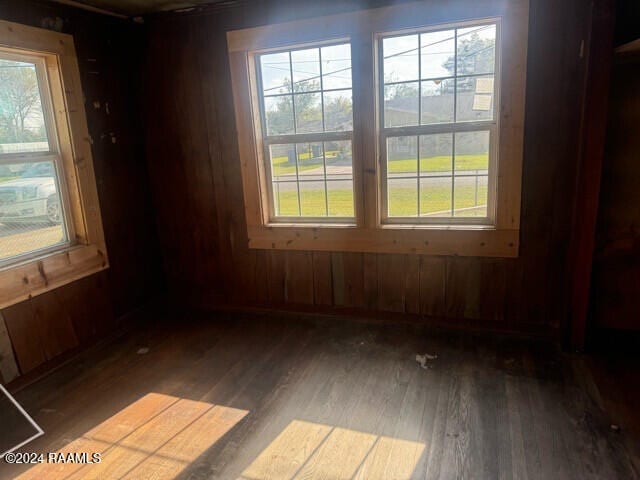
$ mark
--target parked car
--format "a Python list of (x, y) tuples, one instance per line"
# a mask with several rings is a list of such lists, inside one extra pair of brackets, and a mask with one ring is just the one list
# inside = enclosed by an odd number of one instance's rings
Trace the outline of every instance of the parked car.
[(53, 164), (46, 162), (33, 164), (23, 171), (17, 178), (0, 183), (0, 223), (47, 223), (55, 225), (61, 223), (62, 217), (59, 196), (57, 191)]

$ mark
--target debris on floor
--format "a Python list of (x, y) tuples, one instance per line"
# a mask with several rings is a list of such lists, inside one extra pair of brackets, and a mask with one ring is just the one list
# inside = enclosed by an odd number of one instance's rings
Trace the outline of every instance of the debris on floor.
[(620, 429), (619, 425), (615, 424), (611, 424), (610, 426), (611, 430), (616, 431), (614, 432), (618, 432)]
[(416, 360), (423, 369), (428, 369), (432, 368), (432, 365), (426, 362), (431, 361), (437, 359), (438, 357), (437, 355), (433, 355), (428, 353), (426, 353), (423, 355), (417, 354), (415, 358)]
[(137, 350), (137, 354), (141, 355), (146, 354), (148, 353), (150, 349), (147, 347), (142, 347)]

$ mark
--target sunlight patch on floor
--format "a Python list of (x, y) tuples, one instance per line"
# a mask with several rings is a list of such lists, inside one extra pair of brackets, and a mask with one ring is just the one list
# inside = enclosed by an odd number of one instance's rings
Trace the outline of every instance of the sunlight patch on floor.
[(304, 421), (294, 420), (269, 445), (242, 474), (238, 480), (299, 480), (327, 479), (338, 480), (346, 479), (371, 480), (409, 480), (425, 448), (423, 443), (409, 441)]
[(154, 393), (150, 393), (119, 412), (58, 451), (65, 454), (72, 452), (100, 452), (102, 462), (88, 465), (68, 464), (40, 464), (16, 478), (21, 480), (45, 478), (49, 480), (76, 479), (173, 479), (246, 416), (248, 411)]

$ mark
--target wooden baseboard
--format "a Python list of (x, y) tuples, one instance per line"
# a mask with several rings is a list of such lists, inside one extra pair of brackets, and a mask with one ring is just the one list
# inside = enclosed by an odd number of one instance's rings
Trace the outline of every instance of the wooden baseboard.
[(558, 341), (560, 337), (559, 329), (552, 326), (543, 324), (517, 323), (472, 319), (437, 317), (406, 313), (375, 311), (346, 307), (316, 306), (292, 304), (269, 305), (259, 304), (242, 305), (226, 302), (218, 299), (197, 306), (199, 310), (244, 313), (274, 314), (292, 316), (303, 316), (310, 319), (319, 317), (338, 320), (347, 320), (377, 324), (407, 324), (425, 326), (444, 330), (497, 334), (513, 337), (532, 338), (549, 341)]

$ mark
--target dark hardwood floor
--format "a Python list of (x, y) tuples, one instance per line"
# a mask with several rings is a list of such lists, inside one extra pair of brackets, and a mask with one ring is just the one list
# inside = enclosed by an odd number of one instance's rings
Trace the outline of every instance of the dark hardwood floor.
[[(0, 462), (0, 478), (69, 479), (75, 478), (282, 479), (546, 479), (638, 479), (623, 439), (626, 432), (611, 430), (609, 418), (585, 392), (576, 362), (544, 343), (488, 335), (480, 336), (437, 331), (412, 325), (374, 325), (339, 319), (313, 319), (271, 314), (181, 314), (135, 329), (132, 333), (83, 354), (59, 370), (16, 393), (16, 397), (47, 433), (22, 451), (101, 453), (101, 462), (92, 465), (54, 464), (10, 466)], [(422, 368), (414, 357), (426, 353), (438, 356)]]

